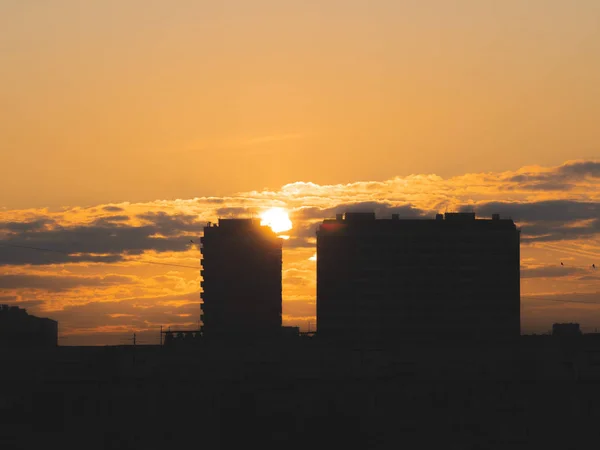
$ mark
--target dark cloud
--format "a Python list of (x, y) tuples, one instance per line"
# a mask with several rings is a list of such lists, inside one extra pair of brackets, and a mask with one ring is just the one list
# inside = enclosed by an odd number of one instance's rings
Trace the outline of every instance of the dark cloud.
[(525, 173), (513, 176), (507, 180), (509, 181), (522, 184), (519, 188), (523, 189), (556, 190), (565, 188), (569, 189), (573, 186), (568, 181), (575, 181), (587, 178), (600, 178), (600, 162), (588, 161), (578, 162), (570, 163), (560, 166), (549, 172), (535, 173)]
[[(551, 200), (545, 201), (525, 203), (513, 202), (492, 202), (477, 204), (476, 213), (480, 216), (489, 217), (496, 212), (503, 218), (511, 217), (517, 224), (522, 224), (521, 229), (523, 242), (532, 241), (554, 241), (566, 239), (575, 239), (593, 235), (600, 232), (600, 203), (588, 202), (580, 202), (568, 200)], [(576, 221), (589, 221), (586, 225), (577, 225)], [(470, 210), (472, 206), (464, 206), (459, 209), (465, 211)]]
[(17, 233), (22, 232), (32, 232), (44, 229), (49, 225), (55, 224), (55, 221), (51, 219), (45, 217), (41, 217), (31, 221), (19, 222), (0, 222), (0, 228), (8, 231)]
[(115, 275), (111, 275), (103, 277), (54, 276), (47, 276), (19, 274), (9, 274), (7, 275), (0, 275), (0, 289), (41, 289), (49, 291), (60, 291), (78, 287), (88, 287), (92, 286), (96, 287), (127, 284), (133, 282), (130, 277)]
[[(113, 263), (123, 261), (124, 257), (120, 254), (104, 255), (99, 255), (81, 254), (73, 255), (54, 249), (46, 249), (22, 246), (16, 247), (11, 247), (4, 245), (0, 241), (0, 265), (44, 265), (74, 263), (84, 262), (99, 263)], [(22, 242), (18, 239), (13, 239), (12, 241), (2, 241), (11, 245), (15, 242)]]
[(152, 224), (156, 228), (158, 232), (166, 236), (171, 236), (185, 232), (192, 232), (199, 236), (203, 230), (204, 222), (200, 222), (197, 215), (192, 215), (180, 214), (170, 215), (162, 212), (149, 212), (137, 215), (137, 217)]
[[(490, 217), (492, 214), (497, 213), (504, 217), (510, 217), (518, 222), (557, 221), (565, 223), (578, 220), (595, 219), (600, 217), (600, 203), (590, 202), (580, 202), (569, 200), (549, 200), (545, 201), (527, 203), (507, 202), (490, 202), (477, 205), (476, 211), (479, 216), (485, 216)], [(461, 211), (466, 211), (470, 206), (461, 207)]]
[(131, 226), (115, 222), (107, 221), (71, 227), (56, 226), (52, 229), (29, 230), (11, 234), (9, 238), (0, 242), (0, 265), (13, 264), (31, 264), (38, 265), (83, 262), (100, 262), (107, 263), (121, 261), (128, 255), (138, 255), (148, 250), (159, 252), (176, 251), (186, 251), (189, 247), (189, 241), (201, 234), (202, 224), (197, 221), (197, 216), (187, 215), (168, 215), (162, 212), (158, 213), (149, 212), (138, 216), (148, 223), (142, 226)]
[(557, 222), (542, 222), (534, 224), (529, 224), (522, 227), (522, 241), (527, 242), (534, 241), (545, 242), (563, 240), (570, 240), (588, 237), (592, 236), (600, 232), (600, 219), (596, 219), (587, 226), (565, 226), (565, 224)]
[(303, 208), (295, 212), (293, 216), (305, 219), (328, 219), (335, 218), (335, 214), (341, 214), (347, 212), (375, 212), (377, 218), (390, 218), (392, 214), (399, 214), (400, 218), (423, 218), (427, 213), (426, 211), (416, 208), (409, 204), (401, 205), (395, 205), (385, 202), (378, 202), (373, 201), (369, 202), (349, 203), (340, 204), (334, 207), (324, 209), (315, 207)]
[[(316, 238), (316, 232), (319, 226), (323, 222), (319, 220), (310, 222), (309, 221), (299, 222), (295, 223), (293, 228), (286, 234), (290, 234), (290, 239), (285, 243), (289, 246), (294, 247), (298, 245), (291, 245), (294, 240), (298, 240), (299, 245), (304, 240), (312, 238)], [(304, 246), (303, 244), (298, 246)]]
[(549, 181), (541, 182), (536, 181), (521, 185), (517, 186), (507, 186), (505, 190), (511, 190), (513, 191), (517, 189), (536, 191), (565, 191), (573, 189), (576, 185), (567, 183)]
[(200, 203), (219, 204), (223, 204), (225, 201), (225, 199), (221, 198), (214, 197), (210, 197), (208, 198), (203, 198), (198, 200), (197, 202)]
[(107, 216), (99, 218), (92, 222), (93, 225), (102, 226), (109, 226), (113, 225), (114, 222), (125, 222), (129, 220), (129, 216), (123, 215), (114, 215), (112, 216)]
[(587, 176), (595, 178), (600, 178), (600, 162), (594, 161), (581, 161), (583, 162), (578, 162), (566, 164), (560, 167), (558, 171), (561, 174), (566, 177), (583, 177)]
[(256, 209), (241, 207), (224, 207), (216, 209), (216, 217), (238, 217), (240, 216), (246, 218), (250, 216)]
[(102, 208), (104, 211), (111, 212), (120, 212), (125, 210), (121, 207), (113, 206), (108, 205), (110, 206), (105, 206)]

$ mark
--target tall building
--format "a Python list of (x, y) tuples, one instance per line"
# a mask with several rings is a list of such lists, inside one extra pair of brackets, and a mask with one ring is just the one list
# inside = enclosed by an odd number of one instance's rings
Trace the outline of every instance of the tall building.
[(267, 337), (281, 332), (282, 320), (282, 241), (269, 227), (260, 225), (260, 219), (220, 219), (218, 225), (209, 223), (205, 228), (202, 242), (202, 306), (203, 336), (223, 338), (230, 337)]
[(0, 305), (0, 347), (9, 348), (53, 347), (58, 346), (58, 322), (47, 318), (41, 318), (34, 316), (28, 314), (26, 310), (16, 306)]
[(384, 344), (407, 339), (507, 339), (519, 337), (520, 331), (520, 233), (512, 220), (493, 215), (492, 220), (476, 219), (475, 213), (456, 213), (438, 214), (435, 219), (400, 219), (396, 214), (390, 219), (376, 219), (375, 213), (347, 213), (332, 220), (324, 220), (317, 232), (317, 315), (318, 335), (322, 338), (334, 338), (357, 342), (376, 341)]

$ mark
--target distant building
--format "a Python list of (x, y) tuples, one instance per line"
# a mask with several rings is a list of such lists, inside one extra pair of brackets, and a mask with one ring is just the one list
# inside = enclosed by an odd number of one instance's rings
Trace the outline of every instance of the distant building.
[(281, 329), (281, 336), (285, 338), (298, 338), (300, 335), (300, 328), (297, 326), (283, 326)]
[(552, 329), (552, 336), (566, 337), (579, 336), (582, 334), (580, 328), (580, 324), (576, 323), (554, 323)]
[(0, 347), (7, 348), (42, 347), (56, 347), (58, 344), (58, 322), (47, 318), (39, 318), (28, 314), (25, 309), (22, 309), (16, 306), (0, 305)]
[(347, 213), (322, 222), (317, 232), (317, 315), (318, 337), (328, 339), (341, 339), (357, 342), (375, 341), (384, 344), (406, 339), (505, 339), (518, 338), (520, 331), (520, 235), (512, 220), (501, 219), (495, 214), (491, 220), (476, 219), (475, 213), (456, 213), (438, 214), (435, 219), (401, 219), (396, 214), (390, 219), (376, 219), (375, 213)]
[(176, 347), (179, 348), (192, 347), (196, 346), (200, 339), (200, 330), (183, 330), (171, 331), (170, 329), (166, 331), (161, 331), (161, 337), (164, 336), (162, 343), (165, 347), (170, 348)]
[(209, 224), (204, 230), (204, 235), (202, 239), (202, 305), (203, 337), (262, 337), (273, 336), (281, 333), (282, 317), (282, 241), (268, 226), (261, 226), (259, 219), (220, 219), (218, 224)]

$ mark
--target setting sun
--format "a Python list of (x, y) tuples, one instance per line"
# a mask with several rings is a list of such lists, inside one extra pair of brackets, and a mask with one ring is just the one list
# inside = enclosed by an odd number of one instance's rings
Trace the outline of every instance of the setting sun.
[(287, 211), (283, 208), (275, 207), (263, 212), (260, 216), (262, 220), (260, 225), (266, 225), (270, 226), (275, 233), (278, 233), (290, 230), (292, 227), (292, 223), (290, 219)]

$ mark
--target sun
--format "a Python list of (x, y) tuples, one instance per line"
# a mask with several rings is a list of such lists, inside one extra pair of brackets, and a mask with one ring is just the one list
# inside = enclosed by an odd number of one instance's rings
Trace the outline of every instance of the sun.
[(278, 233), (290, 230), (292, 227), (292, 223), (286, 210), (278, 207), (274, 207), (260, 214), (261, 221), (261, 225), (266, 225), (270, 226), (272, 230), (276, 233)]

